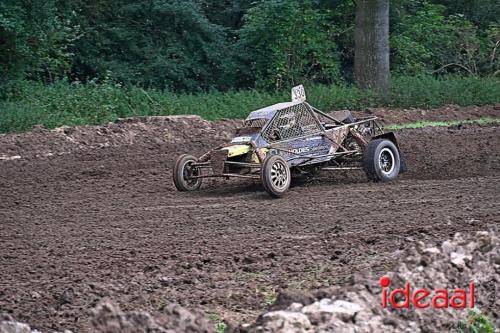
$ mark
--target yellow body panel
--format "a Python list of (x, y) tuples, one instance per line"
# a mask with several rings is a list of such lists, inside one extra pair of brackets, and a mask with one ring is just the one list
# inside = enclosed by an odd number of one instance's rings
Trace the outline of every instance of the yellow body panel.
[[(259, 159), (256, 153), (251, 149), (253, 148), (249, 145), (234, 145), (226, 147), (220, 149), (223, 150), (227, 150), (228, 152), (228, 157), (233, 157), (243, 155), (248, 153), (252, 151), (251, 159), (253, 163), (259, 163)], [(265, 155), (270, 150), (266, 148), (262, 148), (261, 150)]]
[(248, 145), (234, 145), (226, 147), (220, 149), (225, 150), (229, 151), (228, 152), (228, 157), (231, 157), (243, 155), (247, 153), (251, 150), (251, 147)]

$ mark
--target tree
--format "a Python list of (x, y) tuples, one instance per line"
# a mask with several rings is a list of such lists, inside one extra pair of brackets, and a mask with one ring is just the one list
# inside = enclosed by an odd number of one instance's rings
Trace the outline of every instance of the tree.
[(23, 77), (50, 82), (65, 76), (70, 71), (73, 55), (69, 50), (78, 36), (78, 27), (72, 21), (71, 13), (67, 13), (60, 10), (55, 0), (35, 0), (31, 1), (3, 0), (0, 4), (0, 81), (5, 81)]
[(476, 24), (460, 13), (446, 15), (447, 7), (434, 4), (424, 0), (414, 11), (406, 13), (391, 21), (391, 30), (397, 32), (392, 34), (390, 39), (391, 49), (391, 72), (406, 75), (459, 73), (469, 75), (489, 74), (494, 72), (499, 62), (495, 58), (495, 47), (498, 47), (500, 38), (495, 33), (495, 25), (493, 24), (487, 29), (480, 30)]
[(246, 66), (244, 76), (253, 80), (258, 88), (271, 88), (280, 89), (307, 82), (331, 83), (340, 81), (339, 59), (335, 42), (331, 36), (329, 26), (324, 13), (314, 7), (314, 2), (310, 0), (271, 0), (260, 2), (247, 13), (243, 27), (240, 30), (240, 40), (237, 46), (240, 50), (239, 54), (243, 55), (241, 63)]
[(376, 91), (383, 98), (387, 98), (388, 94), (390, 69), (389, 64), (389, 0), (356, 0), (355, 31), (355, 47), (354, 74), (356, 83), (359, 87)]
[(82, 1), (80, 9), (83, 35), (75, 47), (76, 59), (73, 72), (81, 80), (108, 77), (123, 84), (174, 91), (186, 91), (193, 92), (212, 89), (227, 89), (231, 84), (228, 67), (231, 60), (225, 29), (208, 21), (200, 7), (194, 0), (117, 0), (113, 1)]

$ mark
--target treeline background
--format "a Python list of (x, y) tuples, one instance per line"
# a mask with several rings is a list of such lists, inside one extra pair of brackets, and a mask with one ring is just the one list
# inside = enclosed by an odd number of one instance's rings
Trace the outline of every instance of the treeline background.
[[(198, 113), (213, 119), (224, 116), (242, 116), (242, 111), (230, 111), (227, 101), (217, 100), (214, 108), (198, 106), (192, 113), (171, 101), (179, 98), (186, 105), (196, 105), (220, 96), (251, 108), (251, 104), (272, 102), (285, 96), (284, 91), (297, 84), (305, 84), (310, 91), (321, 91), (332, 96), (318, 96), (326, 108), (377, 106), (376, 97), (350, 86), (353, 81), (355, 1), (350, 0), (112, 0), (0, 0), (0, 131), (24, 130), (37, 123), (53, 126), (64, 124), (98, 123), (129, 115), (154, 114)], [(391, 0), (390, 5), (391, 85), (392, 105), (436, 106), (444, 103), (479, 104), (499, 102), (500, 48), (500, 5), (498, 0)]]

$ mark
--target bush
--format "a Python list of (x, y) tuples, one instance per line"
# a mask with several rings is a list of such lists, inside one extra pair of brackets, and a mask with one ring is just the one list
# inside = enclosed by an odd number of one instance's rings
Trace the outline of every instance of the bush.
[[(279, 102), (288, 101), (290, 97), (290, 91), (264, 92), (254, 90), (222, 92), (216, 91), (204, 94), (178, 94), (153, 90), (145, 90), (135, 87), (123, 87), (112, 82), (96, 83), (71, 83), (61, 80), (49, 85), (30, 81), (18, 81), (3, 87), (0, 97), (0, 132), (17, 132), (29, 130), (38, 123), (50, 128), (66, 125), (103, 124), (123, 117), (190, 114), (199, 115), (208, 120), (217, 120), (223, 118), (245, 118), (250, 111)], [(391, 89), (391, 106), (410, 107), (435, 107), (446, 104), (471, 105), (480, 105), (500, 103), (500, 79), (496, 77), (481, 78), (465, 77), (450, 77), (437, 79), (432, 77), (393, 77)], [(308, 99), (314, 106), (326, 111), (342, 109), (359, 110), (381, 104), (373, 94), (348, 85), (312, 85), (306, 87)]]

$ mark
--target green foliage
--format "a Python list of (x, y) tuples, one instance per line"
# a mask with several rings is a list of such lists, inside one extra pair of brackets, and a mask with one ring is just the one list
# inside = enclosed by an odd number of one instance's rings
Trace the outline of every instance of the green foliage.
[[(355, 1), (349, 0), (135, 0), (1, 0), (0, 5), (0, 86), (12, 80), (26, 79), (48, 83), (65, 78), (71, 81), (86, 82), (110, 79), (123, 85), (188, 93), (254, 88), (272, 90), (288, 89), (295, 84), (337, 84), (351, 82), (354, 54), (354, 23)], [(450, 73), (482, 76), (500, 73), (500, 7), (497, 0), (413, 0), (391, 0), (391, 29), (392, 69), (395, 74), (407, 76)]]
[(224, 333), (227, 327), (227, 325), (223, 322), (221, 318), (218, 314), (213, 313), (208, 315), (208, 319), (215, 323), (215, 328), (214, 326), (216, 333)]
[(198, 0), (199, 3), (209, 21), (222, 26), (232, 29), (237, 29), (241, 27), (242, 23), (242, 19), (247, 10), (253, 5), (254, 1), (252, 0), (221, 0), (217, 1), (209, 0)]
[[(110, 81), (81, 83), (60, 80), (48, 85), (31, 81), (15, 81), (3, 88), (0, 103), (0, 132), (17, 132), (30, 130), (37, 123), (49, 128), (67, 125), (104, 124), (119, 118), (137, 116), (194, 114), (210, 120), (217, 120), (223, 118), (244, 118), (253, 110), (290, 99), (290, 92), (282, 90), (271, 93), (253, 90), (205, 93), (201, 94), (178, 94), (151, 89), (147, 90), (136, 87), (123, 87)], [(433, 107), (448, 104), (471, 105), (495, 104), (500, 102), (500, 78), (494, 77), (480, 79), (471, 77), (455, 77), (436, 79), (432, 77), (394, 77), (391, 89), (391, 105), (406, 107), (410, 106)], [(381, 104), (370, 92), (360, 90), (352, 86), (341, 85), (307, 85), (306, 90), (309, 102), (320, 109), (327, 111), (342, 109), (357, 110)]]
[(474, 75), (491, 73), (498, 68), (499, 60), (497, 55), (493, 54), (500, 40), (498, 32), (498, 25), (493, 24), (487, 29), (482, 31), (462, 14), (445, 15), (447, 7), (424, 1), (415, 12), (410, 11), (399, 18), (393, 28), (397, 32), (392, 34), (390, 41), (393, 54), (391, 66), (394, 72), (406, 75), (414, 75), (436, 73), (462, 73)]
[[(208, 21), (197, 2), (189, 0), (144, 0), (140, 1), (124, 0), (98, 3), (98, 4), (82, 2), (83, 19), (82, 24), (85, 34), (81, 39), (76, 50), (79, 76), (103, 78), (107, 74), (120, 83), (178, 91), (194, 91), (205, 90), (216, 87), (227, 88), (232, 84), (231, 80), (226, 80), (224, 75), (229, 69), (228, 61), (230, 57), (224, 29)], [(102, 14), (88, 21), (87, 16), (94, 10)]]
[(451, 15), (462, 14), (469, 20), (473, 22), (478, 26), (482, 28), (488, 27), (491, 24), (500, 24), (500, 8), (498, 0), (435, 0), (434, 2), (444, 5), (446, 8), (446, 14)]
[(487, 51), (490, 50), (490, 55), (486, 61), (485, 70), (496, 75), (500, 74), (500, 23), (491, 23), (485, 33), (485, 42), (483, 46)]
[(340, 78), (340, 71), (335, 41), (331, 37), (325, 14), (318, 10), (313, 8), (313, 2), (309, 0), (272, 0), (259, 2), (255, 7), (250, 9), (245, 17), (245, 23), (240, 31), (240, 42), (237, 46), (243, 56), (244, 63), (251, 65), (246, 68), (246, 75), (256, 82), (256, 87), (281, 89), (302, 83), (315, 82), (338, 82)]
[(220, 322), (215, 324), (215, 331), (218, 333), (224, 333), (227, 327), (227, 326), (224, 322)]
[(50, 82), (67, 75), (72, 65), (73, 54), (69, 49), (78, 38), (79, 26), (73, 23), (74, 16), (70, 13), (62, 13), (59, 9), (55, 0), (43, 1), (39, 0), (27, 1), (3, 0), (0, 5), (0, 83), (16, 78), (23, 77)]
[(269, 290), (271, 291), (265, 291), (264, 294), (264, 305), (267, 307), (271, 306), (275, 303), (277, 298), (277, 293), (273, 290)]
[(488, 316), (477, 310), (470, 310), (468, 314), (467, 319), (459, 322), (458, 327), (458, 332), (463, 333), (493, 333), (496, 331), (493, 322), (492, 324), (492, 319)]

